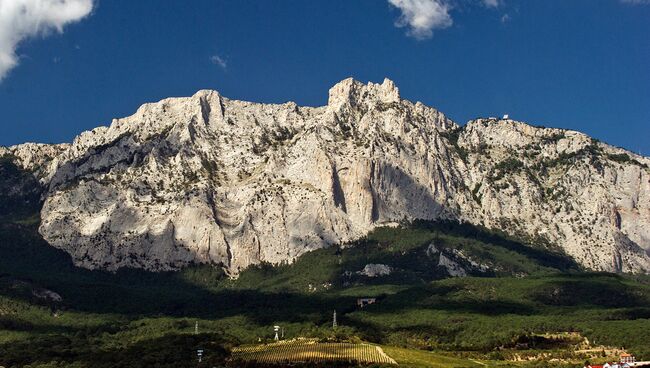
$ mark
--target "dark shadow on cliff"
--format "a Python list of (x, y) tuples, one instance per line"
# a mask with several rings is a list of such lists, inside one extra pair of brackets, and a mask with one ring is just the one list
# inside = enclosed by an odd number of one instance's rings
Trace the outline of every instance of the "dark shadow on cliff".
[[(373, 221), (382, 221), (399, 222), (404, 219), (392, 211), (394, 207), (408, 208), (410, 215), (416, 218), (436, 218), (440, 217), (444, 218), (450, 216), (443, 204), (434, 198), (429, 188), (416, 181), (413, 177), (401, 168), (383, 163), (374, 163), (371, 167), (371, 184), (373, 196), (373, 203), (372, 214)], [(377, 193), (385, 193), (380, 197)], [(443, 176), (442, 181), (446, 180)]]
[(18, 221), (24, 222), (29, 221), (36, 221), (37, 215), (41, 208), (41, 202), (40, 197), (43, 190), (37, 178), (31, 173), (18, 167), (14, 161), (16, 159), (11, 156), (0, 156), (0, 223)]

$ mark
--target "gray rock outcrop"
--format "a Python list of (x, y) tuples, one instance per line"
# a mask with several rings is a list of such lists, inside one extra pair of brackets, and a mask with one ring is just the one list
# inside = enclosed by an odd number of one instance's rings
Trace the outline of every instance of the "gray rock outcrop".
[(357, 274), (368, 277), (372, 278), (377, 277), (390, 275), (393, 269), (389, 266), (384, 264), (367, 264), (362, 270), (357, 272)]

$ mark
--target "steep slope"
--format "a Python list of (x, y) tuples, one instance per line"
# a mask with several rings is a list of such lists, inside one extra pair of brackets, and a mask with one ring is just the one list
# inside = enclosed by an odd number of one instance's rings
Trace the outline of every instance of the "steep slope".
[(70, 253), (77, 264), (89, 268), (137, 267), (153, 270), (176, 269), (192, 263), (221, 264), (234, 274), (251, 264), (289, 262), (308, 251), (360, 238), (377, 226), (418, 219), (456, 219), (500, 229), (542, 246), (561, 248), (586, 267), (599, 270), (638, 272), (650, 271), (650, 259), (645, 250), (650, 248), (650, 160), (594, 141), (577, 132), (539, 128), (508, 120), (476, 120), (462, 128), (434, 109), (401, 99), (397, 88), (388, 79), (382, 84), (363, 84), (348, 78), (331, 88), (327, 107), (300, 107), (293, 103), (270, 105), (230, 100), (213, 91), (201, 91), (189, 98), (173, 98), (142, 106), (134, 115), (82, 134), (69, 146), (50, 148), (60, 153), (52, 155), (38, 149), (19, 146), (6, 149), (22, 167), (33, 170), (29, 162), (40, 162), (36, 175), (46, 187), (40, 232), (49, 243)]
[(466, 154), (470, 174), (468, 183), (480, 208), (474, 221), (515, 234), (522, 234), (545, 243), (559, 245), (579, 262), (590, 269), (630, 272), (649, 269), (650, 239), (650, 160), (599, 142), (581, 133), (557, 129), (542, 129), (509, 120), (503, 121), (485, 119), (471, 122), (463, 129), (457, 144)]

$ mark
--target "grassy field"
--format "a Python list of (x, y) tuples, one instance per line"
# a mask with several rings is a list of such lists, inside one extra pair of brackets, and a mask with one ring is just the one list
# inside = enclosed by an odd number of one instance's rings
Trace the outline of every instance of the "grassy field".
[(463, 367), (473, 367), (478, 368), (485, 367), (486, 363), (441, 354), (429, 351), (416, 350), (403, 348), (392, 346), (383, 346), (383, 350), (394, 359), (398, 363), (400, 367), (425, 368), (440, 368)]
[(231, 359), (235, 361), (253, 361), (263, 363), (278, 363), (313, 362), (317, 363), (334, 362), (344, 362), (366, 364), (398, 364), (380, 348), (382, 347), (361, 343), (329, 342), (321, 342), (309, 339), (298, 339), (266, 344), (245, 345), (233, 348)]

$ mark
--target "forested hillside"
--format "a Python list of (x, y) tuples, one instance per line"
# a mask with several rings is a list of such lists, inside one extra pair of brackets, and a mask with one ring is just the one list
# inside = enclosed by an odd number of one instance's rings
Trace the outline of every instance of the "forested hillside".
[[(48, 362), (49, 366), (107, 366), (193, 366), (195, 348), (205, 348), (208, 361), (224, 362), (231, 346), (272, 338), (272, 325), (282, 325), (287, 337), (311, 337), (370, 342), (427, 350), (445, 351), (479, 359), (508, 359), (517, 354), (536, 354), (543, 350), (565, 357), (581, 342), (573, 337), (556, 340), (540, 337), (547, 333), (579, 332), (596, 345), (623, 346), (641, 357), (649, 354), (647, 343), (650, 339), (650, 280), (646, 277), (581, 272), (578, 266), (561, 253), (537, 249), (473, 226), (450, 223), (419, 223), (399, 228), (380, 228), (358, 243), (310, 252), (291, 265), (252, 267), (231, 280), (215, 267), (205, 265), (192, 267), (180, 272), (151, 273), (140, 270), (121, 270), (117, 272), (91, 271), (74, 267), (68, 255), (47, 245), (37, 234), (33, 216), (20, 220), (5, 221), (0, 228), (0, 348), (3, 352), (0, 363), (9, 366)], [(441, 256), (457, 265), (451, 270), (463, 270), (465, 277), (449, 278), (449, 262), (440, 263)], [(356, 306), (357, 297), (377, 297), (377, 303), (361, 309)], [(339, 327), (332, 330), (332, 311), (337, 310)], [(199, 335), (193, 335), (198, 320)]]

